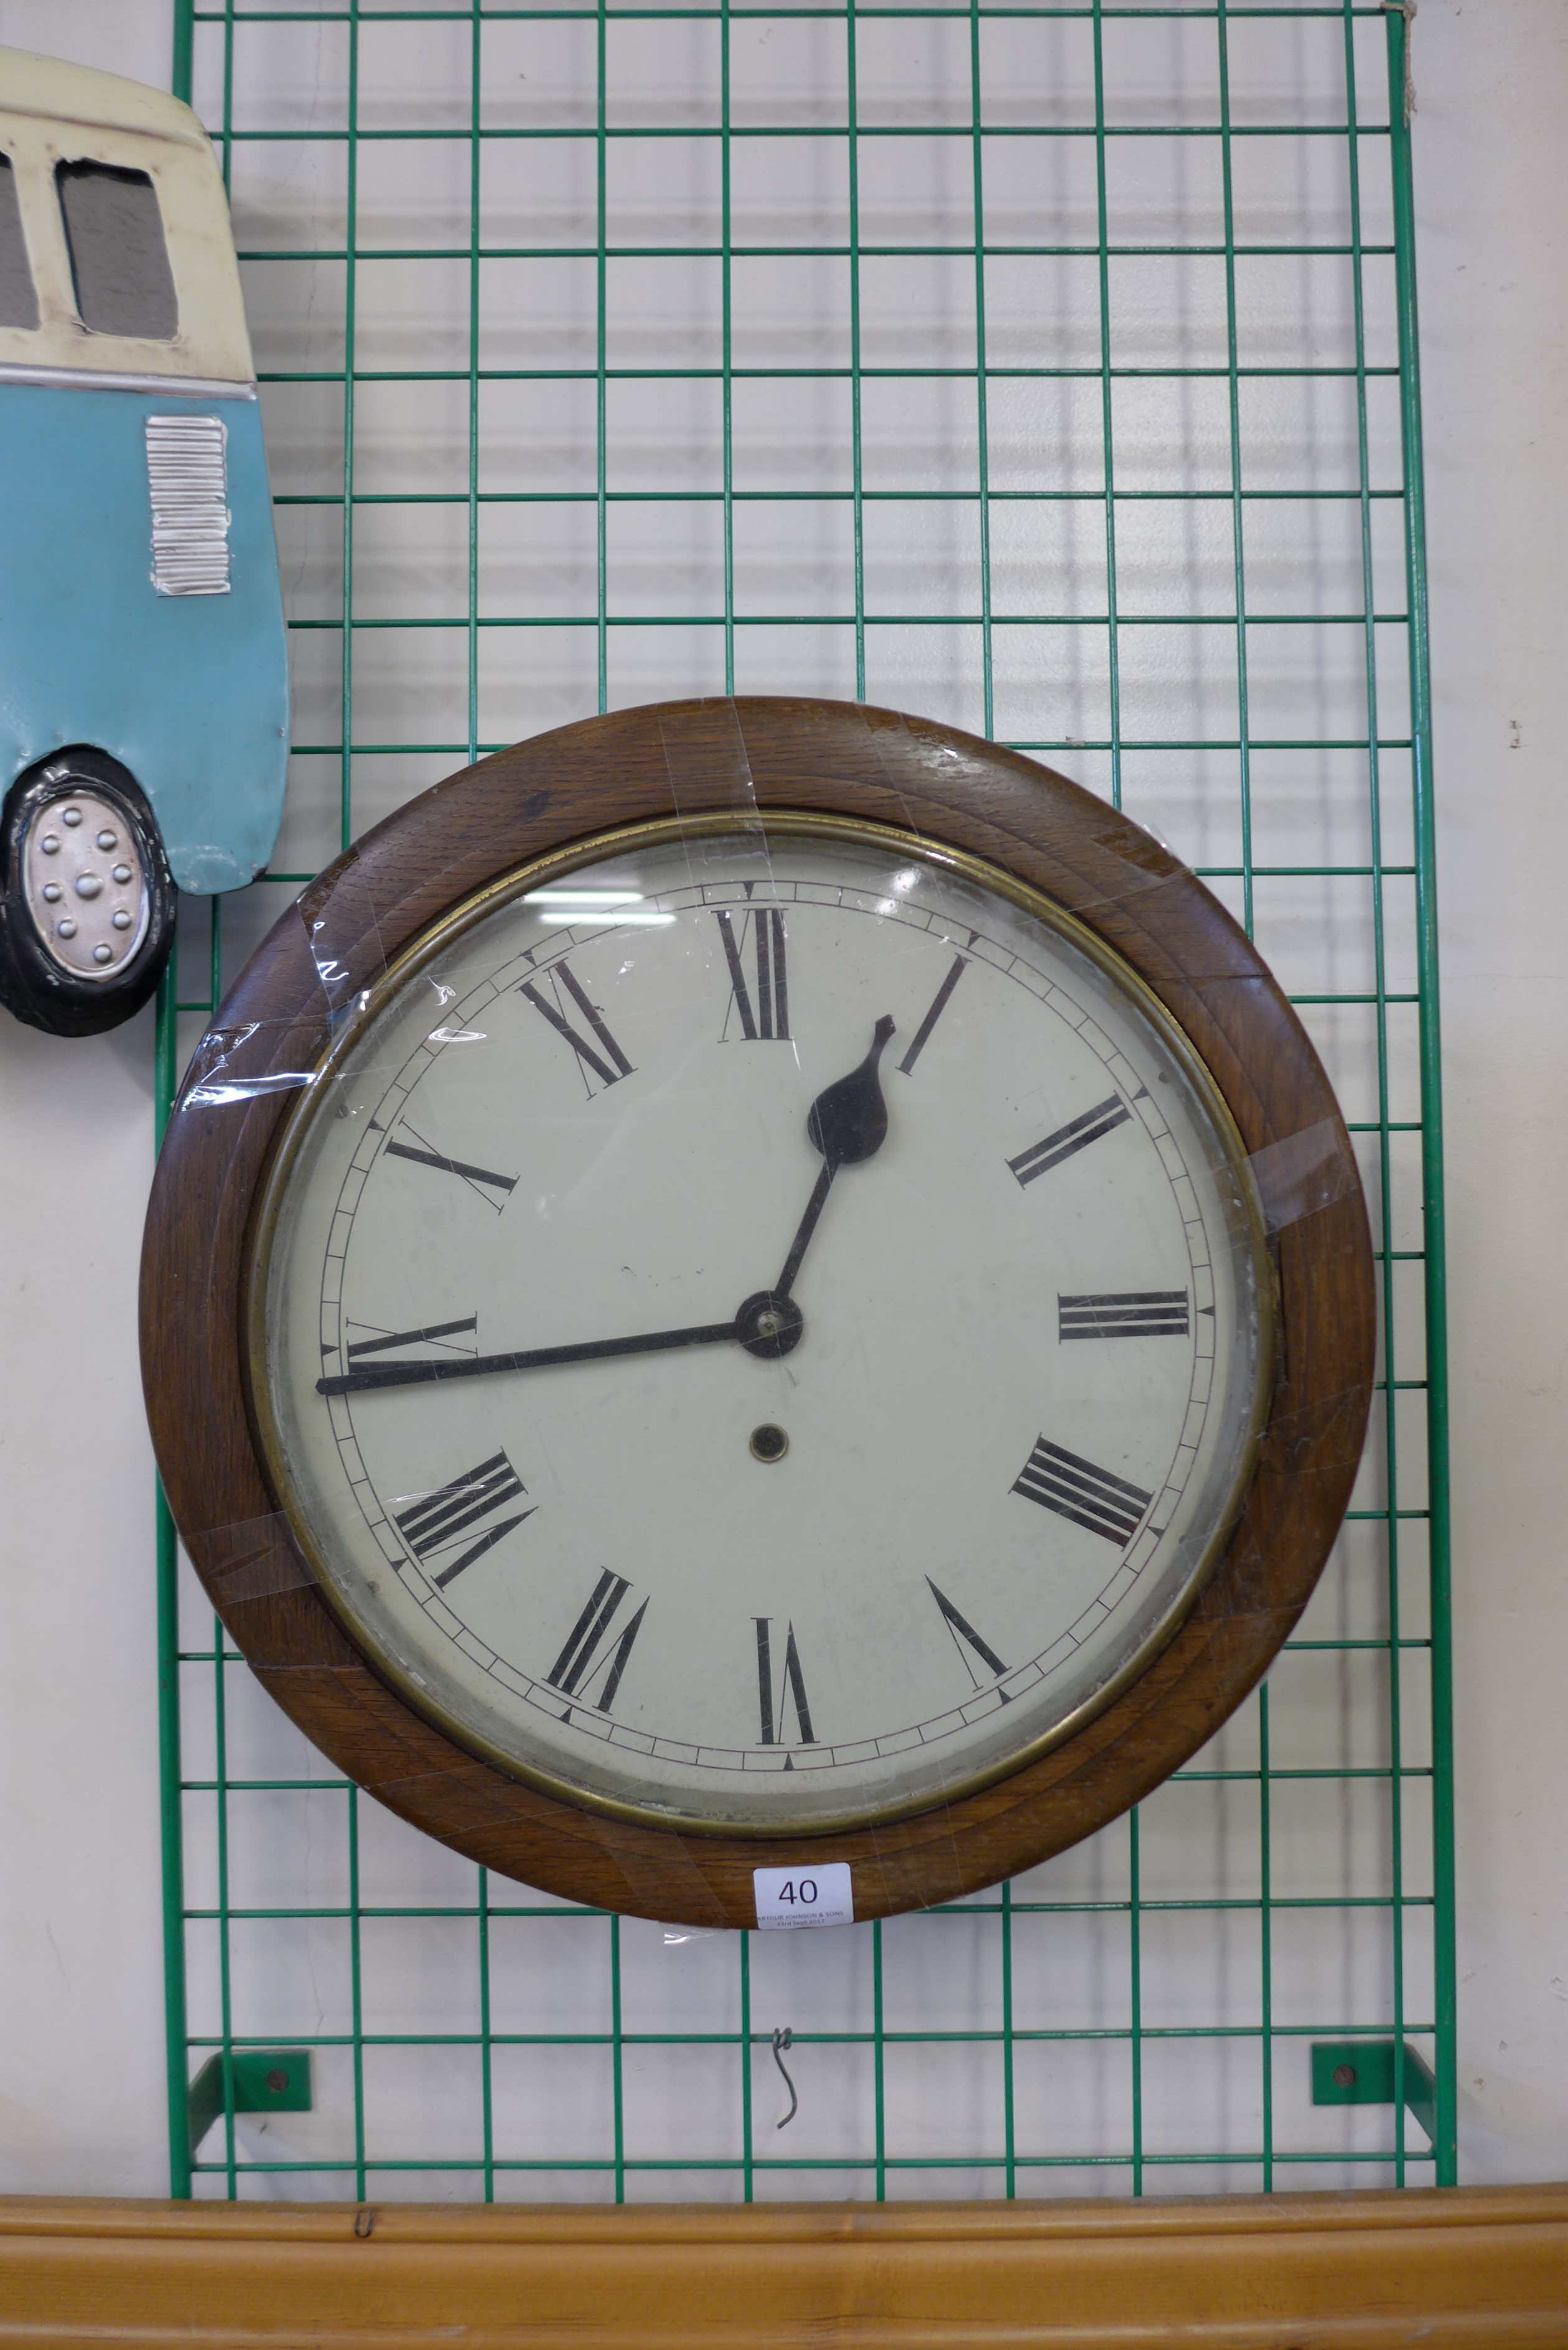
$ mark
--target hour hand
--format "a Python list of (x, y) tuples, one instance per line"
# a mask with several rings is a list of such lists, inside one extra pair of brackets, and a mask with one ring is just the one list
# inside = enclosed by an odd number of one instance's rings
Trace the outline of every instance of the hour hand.
[(879, 1149), (888, 1133), (888, 1115), (877, 1065), (896, 1024), (891, 1015), (884, 1015), (876, 1022), (872, 1043), (864, 1061), (823, 1090), (813, 1103), (806, 1120), (807, 1137), (825, 1160), (774, 1292), (781, 1300), (788, 1297), (838, 1167), (867, 1160)]

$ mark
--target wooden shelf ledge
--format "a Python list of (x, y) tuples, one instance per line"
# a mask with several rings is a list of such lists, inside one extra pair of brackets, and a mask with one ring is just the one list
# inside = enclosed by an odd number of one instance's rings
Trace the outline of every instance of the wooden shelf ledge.
[(648, 2206), (621, 2209), (166, 2203), (18, 2198), (0, 2199), (0, 2345), (135, 2344), (139, 2350), (234, 2350), (307, 2344), (330, 2350), (717, 2350), (829, 2345), (857, 2350), (1451, 2350), (1568, 2344), (1568, 2185), (1170, 2200), (919, 2205)]

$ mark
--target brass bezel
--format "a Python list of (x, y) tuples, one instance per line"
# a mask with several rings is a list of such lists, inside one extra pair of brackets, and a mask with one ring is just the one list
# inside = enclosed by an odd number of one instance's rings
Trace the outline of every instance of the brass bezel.
[[(610, 828), (533, 858), (474, 891), (410, 941), (357, 1001), (353, 1014), (312, 1069), (277, 1132), (259, 1187), (243, 1279), (244, 1379), (247, 1409), (274, 1495), (332, 1614), (357, 1651), (401, 1700), (456, 1745), (513, 1778), (578, 1808), (678, 1835), (737, 1837), (764, 1843), (850, 1833), (929, 1814), (1014, 1775), (1071, 1739), (1143, 1675), (1178, 1633), (1223, 1555), (1243, 1505), (1268, 1421), (1276, 1353), (1277, 1280), (1246, 1145), (1216, 1081), (1174, 1015), (1147, 982), (1083, 920), (1003, 868), (930, 837), (859, 818), (773, 808), (656, 818)], [(265, 1377), (265, 1307), (272, 1248), (291, 1171), (316, 1115), (319, 1089), (405, 983), (459, 937), (514, 898), (582, 868), (641, 847), (738, 834), (847, 840), (940, 867), (1005, 899), (1069, 941), (1134, 1001), (1164, 1039), (1209, 1113), (1237, 1180), (1259, 1304), (1258, 1355), (1251, 1407), (1225, 1505), (1201, 1558), (1176, 1604), (1115, 1675), (1057, 1723), (1007, 1758), (957, 1780), (934, 1799), (929, 1793), (862, 1811), (763, 1824), (707, 1819), (606, 1795), (517, 1760), (462, 1724), (374, 1645), (326, 1566), (296, 1506)]]

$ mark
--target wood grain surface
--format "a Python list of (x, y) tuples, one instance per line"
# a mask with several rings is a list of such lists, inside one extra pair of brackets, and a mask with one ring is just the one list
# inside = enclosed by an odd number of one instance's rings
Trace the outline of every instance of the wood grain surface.
[(0, 2345), (133, 2344), (145, 2350), (241, 2350), (243, 2345), (312, 2345), (312, 2350), (774, 2350), (815, 2344), (852, 2350), (1542, 2350), (1568, 2341), (1568, 2187), (1546, 2187), (1129, 2201), (583, 2209), (162, 2204), (0, 2199)]
[(620, 824), (716, 812), (796, 809), (893, 825), (982, 858), (1044, 893), (1096, 931), (1158, 993), (1194, 1045), (1283, 1203), (1275, 1238), (1281, 1339), (1267, 1429), (1241, 1515), (1225, 1555), (1175, 1637), (1139, 1679), (1064, 1744), (977, 1794), (891, 1825), (790, 1840), (790, 1864), (851, 1863), (857, 1917), (872, 1918), (945, 1901), (1025, 1868), (1100, 1827), (1147, 1794), (1207, 1741), (1261, 1677), (1308, 1599), (1343, 1516), (1362, 1449), (1374, 1372), (1375, 1294), (1367, 1221), (1350, 1145), (1326, 1078), (1298, 1020), (1248, 940), (1213, 897), (1153, 838), (1090, 794), (1027, 758), (951, 729), (859, 705), (743, 698), (660, 705), (597, 718), (534, 739), (456, 775), (388, 818), (314, 881), (258, 948), (202, 1043), (171, 1121), (149, 1209), (141, 1275), (142, 1371), (153, 1441), (177, 1524), (216, 1607), (265, 1686), (324, 1753), (394, 1813), (501, 1874), (591, 1904), (694, 1925), (753, 1925), (752, 1868), (780, 1857), (776, 1841), (680, 1833), (618, 1820), (553, 1797), (465, 1752), (401, 1700), (349, 1642), (316, 1586), (267, 1481), (247, 1410), (243, 1321), (254, 1202), (282, 1122), (355, 997), (426, 929), (473, 892), (529, 860)]

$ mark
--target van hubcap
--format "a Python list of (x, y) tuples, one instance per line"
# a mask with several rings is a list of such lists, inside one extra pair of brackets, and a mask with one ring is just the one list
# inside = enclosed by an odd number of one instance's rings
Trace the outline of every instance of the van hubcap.
[(139, 845), (121, 808), (89, 787), (51, 798), (28, 823), (23, 859), (23, 899), (42, 949), (58, 968), (76, 979), (108, 980), (123, 971), (145, 939), (150, 915), (147, 877)]

